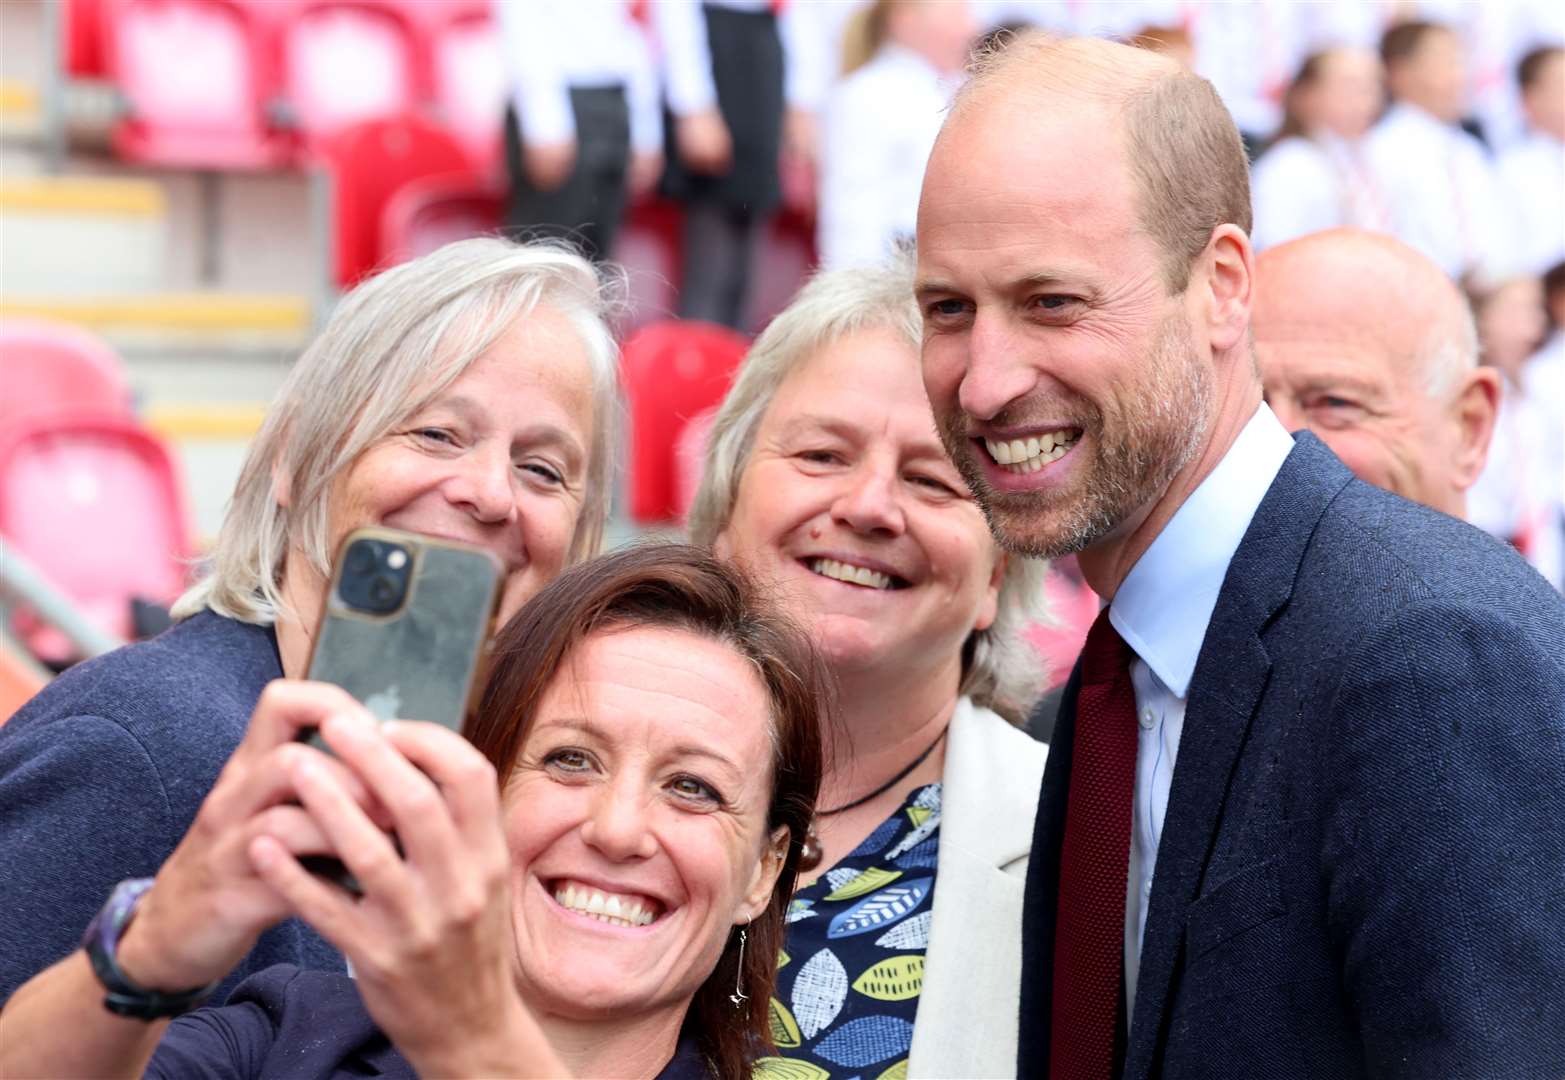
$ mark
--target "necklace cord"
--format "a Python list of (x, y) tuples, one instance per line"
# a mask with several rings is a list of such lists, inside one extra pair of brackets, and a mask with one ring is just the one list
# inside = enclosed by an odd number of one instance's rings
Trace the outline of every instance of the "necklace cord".
[(896, 774), (884, 783), (867, 794), (837, 808), (817, 810), (815, 817), (833, 816), (858, 807), (883, 794), (904, 779), (916, 768), (926, 760), (933, 751), (944, 739), (949, 729), (948, 724), (923, 751)]

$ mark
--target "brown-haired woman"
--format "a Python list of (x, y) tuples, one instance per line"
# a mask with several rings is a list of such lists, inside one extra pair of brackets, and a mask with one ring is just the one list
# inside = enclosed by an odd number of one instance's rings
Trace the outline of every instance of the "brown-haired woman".
[[(0, 1073), (31, 1076), (145, 1071), (151, 1076), (540, 1075), (739, 1078), (767, 1043), (767, 1008), (786, 911), (821, 774), (820, 678), (808, 644), (758, 600), (741, 575), (696, 548), (635, 548), (565, 572), (502, 631), (470, 743), (435, 725), (401, 722), (376, 727), (358, 705), (331, 686), (279, 681), (266, 690), (248, 733), (186, 838), (133, 909), (114, 920), (111, 959), (130, 983), (176, 995), (222, 976), (262, 928), (292, 914), (306, 919), (350, 959), (355, 978), (278, 966), (248, 980), (222, 1008), (200, 1009), (168, 1026), (111, 1014), (85, 948), (26, 984), (0, 1014)], [(315, 852), (340, 856), (364, 888), (357, 898), (306, 873), (295, 857)], [(337, 760), (292, 740), (302, 728), (318, 726)]]

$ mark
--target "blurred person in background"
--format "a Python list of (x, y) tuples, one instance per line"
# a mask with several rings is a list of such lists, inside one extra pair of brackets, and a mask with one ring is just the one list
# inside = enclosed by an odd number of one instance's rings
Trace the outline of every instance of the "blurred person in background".
[(793, 32), (791, 4), (779, 14), (771, 0), (659, 0), (650, 6), (661, 46), (666, 99), (672, 118), (667, 134), (668, 158), (662, 191), (683, 206), (682, 269), (679, 294), (679, 317), (703, 320), (745, 331), (752, 254), (781, 201), (780, 158), (785, 142), (802, 154), (811, 154), (815, 119), (801, 96), (799, 72), (812, 66), (796, 53), (821, 44), (813, 35)]
[(1551, 332), (1542, 347), (1522, 368), (1523, 393), (1537, 405), (1542, 429), (1542, 451), (1539, 458), (1542, 480), (1553, 485), (1552, 500), (1545, 498), (1542, 527), (1552, 530), (1552, 538), (1545, 537), (1545, 546), (1557, 545), (1558, 558), (1550, 565), (1543, 554), (1533, 563), (1558, 588), (1565, 589), (1565, 260), (1548, 269), (1542, 278), (1545, 306)]
[(1365, 158), (1363, 140), (1385, 105), (1380, 60), (1369, 50), (1343, 47), (1312, 53), (1304, 62), (1284, 97), (1284, 120), (1274, 142), (1260, 155), (1251, 172), (1254, 213), (1253, 242), (1258, 250), (1322, 229), (1348, 225), (1383, 231), (1390, 225), (1389, 209)]
[(876, 0), (858, 12), (849, 26), (844, 79), (832, 92), (823, 113), (824, 136), (820, 161), (817, 243), (822, 264), (828, 268), (879, 264), (889, 257), (897, 241), (912, 237), (924, 165), (978, 29), (967, 0)]
[(650, 191), (661, 174), (663, 137), (658, 81), (648, 39), (626, 0), (500, 0), (496, 7), (511, 87), (505, 122), (506, 157), (511, 189), (506, 226), (516, 237), (561, 236), (576, 242), (593, 259), (609, 258), (627, 204)]
[[(0, 728), (0, 904), (8, 926), (0, 941), (0, 1002), (31, 976), (69, 953), (117, 881), (153, 875), (174, 850), (240, 739), (265, 684), (304, 675), (336, 548), (351, 529), (377, 524), (474, 543), (495, 553), (507, 571), (501, 610), (507, 616), (566, 566), (597, 553), (606, 517), (615, 424), (617, 350), (605, 320), (609, 297), (590, 263), (562, 248), (477, 239), (460, 242), (371, 278), (341, 300), (324, 329), (295, 364), (249, 450), (211, 557), (211, 569), (173, 607), (177, 625), (161, 636), (77, 665), (59, 677)], [(223, 987), (277, 962), (340, 971), (342, 958), (310, 929), (293, 920), (266, 930)]]
[(1551, 406), (1557, 413), (1560, 403), (1535, 399), (1524, 376), (1530, 359), (1545, 340), (1549, 328), (1541, 279), (1523, 274), (1471, 293), (1483, 363), (1497, 371), (1503, 382), (1503, 392), (1487, 467), (1479, 476), (1469, 497), (1469, 520), (1491, 534), (1515, 545), (1525, 558), (1558, 585), (1557, 570), (1561, 556), (1559, 535), (1551, 520), (1562, 478), (1551, 471), (1559, 456), (1546, 445), (1552, 425), (1544, 414)]
[(1515, 223), (1501, 202), (1494, 169), (1483, 145), (1459, 125), (1469, 110), (1467, 57), (1464, 43), (1452, 29), (1434, 22), (1408, 21), (1391, 26), (1382, 38), (1380, 51), (1391, 99), (1390, 108), (1368, 136), (1367, 155), (1379, 189), (1390, 212), (1392, 233), (1430, 258), (1454, 279), (1494, 278), (1516, 262)]
[(827, 766), (804, 875), (794, 899), (775, 1007), (779, 1053), (829, 1073), (879, 1075), (900, 1066), (916, 1077), (1007, 1076), (1015, 1066), (1023, 872), (1046, 747), (1016, 728), (1044, 685), (1041, 663), (1020, 632), (1041, 613), (1041, 563), (1000, 553), (977, 506), (940, 444), (919, 375), (920, 324), (908, 266), (827, 271), (812, 280), (756, 341), (717, 416), (690, 519), (692, 538), (739, 562), (786, 599), (836, 676), (838, 727), (827, 732)]
[[(730, 566), (695, 548), (668, 545), (623, 551), (565, 573), (496, 637), (495, 666), (468, 737), (425, 722), (379, 724), (347, 695), (327, 684), (276, 682), (262, 696), (247, 734), (188, 834), (154, 879), (123, 885), (83, 948), (31, 981), (0, 1011), (0, 1075), (146, 1075), (154, 1077), (557, 1076), (741, 1079), (768, 1038), (770, 996), (793, 882), (821, 775), (821, 672), (800, 632), (777, 618)], [(229, 969), (261, 928), (291, 913), (310, 921), (352, 961), (352, 977), (278, 965), (243, 983), (228, 1003), (164, 1023), (110, 1014), (94, 967), (106, 954), (138, 986), (196, 988)], [(297, 855), (338, 853), (364, 889), (359, 899), (307, 873)], [(335, 759), (294, 740), (308, 726), (319, 727)]]
[(1319, 437), (1360, 479), (1459, 518), (1466, 516), (1467, 493), (1483, 470), (1501, 396), (1501, 380), (1495, 369), (1478, 366), (1478, 343), (1466, 297), (1433, 262), (1392, 237), (1349, 228), (1314, 233), (1273, 247), (1257, 257), (1251, 325), (1267, 403), (1288, 431), (1309, 430)]
[(1530, 50), (1517, 66), (1516, 77), (1527, 128), (1524, 138), (1501, 154), (1497, 165), (1503, 197), (1526, 226), (1518, 232), (1520, 268), (1529, 273), (1542, 273), (1565, 258), (1565, 47), (1551, 46)]

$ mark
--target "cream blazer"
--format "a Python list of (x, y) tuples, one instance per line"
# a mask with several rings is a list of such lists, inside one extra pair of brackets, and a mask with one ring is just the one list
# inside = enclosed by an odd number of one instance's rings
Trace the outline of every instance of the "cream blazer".
[(1047, 747), (965, 697), (959, 700), (950, 725), (943, 779), (937, 870), (923, 984), (912, 1038), (908, 1077), (941, 1080), (1015, 1077), (1016, 1067), (1024, 883)]

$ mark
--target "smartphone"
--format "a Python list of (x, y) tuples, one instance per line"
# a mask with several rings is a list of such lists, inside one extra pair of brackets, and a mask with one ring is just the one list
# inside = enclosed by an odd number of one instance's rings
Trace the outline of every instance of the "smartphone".
[(476, 701), (500, 594), (501, 567), (493, 553), (467, 545), (384, 528), (362, 528), (347, 536), (340, 550), (313, 643), (307, 678), (336, 684), (355, 696), (379, 721), (393, 718), (432, 721), (459, 731)]
[[(307, 678), (336, 684), (349, 692), (379, 720), (400, 719), (431, 721), (460, 732), (478, 699), (501, 592), (502, 567), (488, 550), (377, 526), (352, 531), (340, 548), (313, 641)], [(308, 869), (357, 891), (339, 860), (328, 856), (303, 860)], [(314, 730), (303, 736), (314, 747), (331, 752)]]

